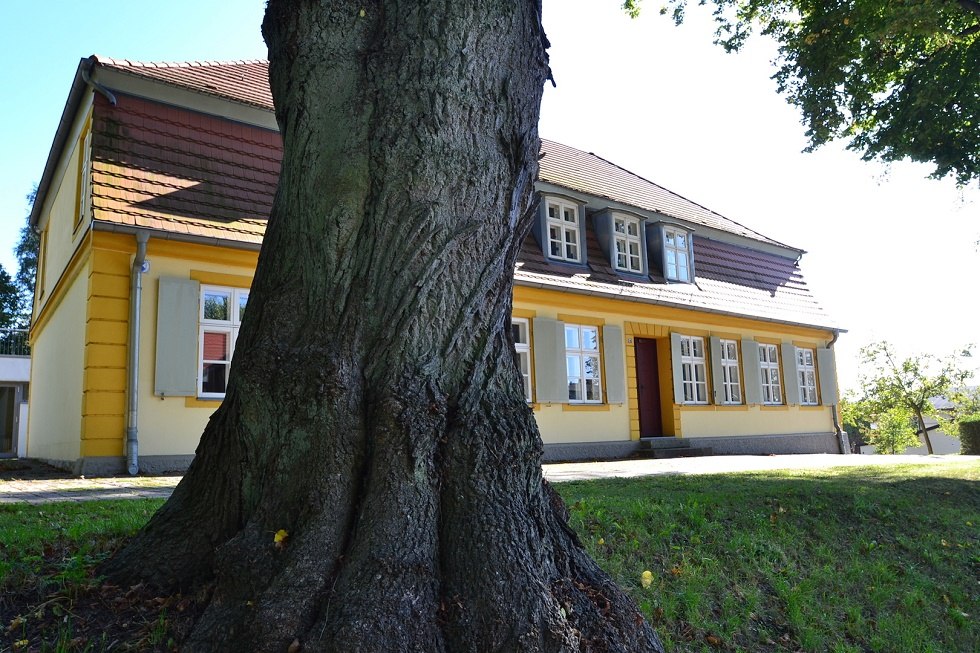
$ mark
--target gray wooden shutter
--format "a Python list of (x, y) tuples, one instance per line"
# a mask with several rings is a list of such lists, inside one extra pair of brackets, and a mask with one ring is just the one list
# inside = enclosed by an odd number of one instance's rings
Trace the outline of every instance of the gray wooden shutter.
[(818, 348), (816, 351), (818, 372), (821, 400), (824, 405), (835, 405), (839, 402), (835, 356), (834, 351), (828, 348)]
[(682, 367), (681, 364), (681, 335), (677, 333), (671, 333), (670, 337), (671, 353), (671, 362), (674, 391), (674, 400), (676, 404), (684, 404)]
[(709, 341), (711, 367), (712, 383), (714, 395), (714, 404), (723, 404), (725, 399), (724, 384), (724, 378), (722, 368), (722, 354), (720, 341), (720, 337), (710, 336)]
[(603, 329), (603, 341), (604, 349), (603, 353), (606, 395), (606, 403), (626, 403), (625, 352), (622, 328), (615, 325), (605, 325)]
[(587, 247), (587, 239), (588, 227), (586, 221), (586, 207), (583, 205), (578, 205), (577, 210), (579, 221), (578, 229), (579, 235), (579, 250), (580, 254), (579, 259), (581, 264), (588, 264)]
[(158, 289), (155, 364), (155, 394), (162, 396), (195, 396), (197, 392), (198, 340), (198, 327), (200, 292), (200, 284), (196, 281), (171, 277), (160, 277)]
[(546, 223), (547, 225), (547, 198), (539, 194), (537, 197), (539, 203), (538, 206), (537, 218), (532, 225), (531, 231), (541, 250), (543, 255), (547, 257), (549, 252)]
[(748, 338), (742, 338), (742, 345), (743, 367), (743, 379), (745, 394), (745, 400), (746, 404), (762, 404), (761, 370), (759, 358), (759, 346), (757, 342)]
[(534, 317), (533, 322), (534, 335), (533, 350), (535, 369), (535, 399), (541, 403), (568, 403), (567, 371), (565, 365), (564, 332), (564, 323), (553, 319)]
[(788, 405), (798, 405), (800, 402), (800, 393), (799, 378), (797, 358), (797, 349), (793, 343), (784, 341), (781, 345), (782, 366), (784, 378), (784, 387), (786, 400)]

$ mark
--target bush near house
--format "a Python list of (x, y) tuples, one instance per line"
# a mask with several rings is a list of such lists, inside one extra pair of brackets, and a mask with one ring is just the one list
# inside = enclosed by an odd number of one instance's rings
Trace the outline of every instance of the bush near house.
[(961, 453), (965, 455), (980, 455), (980, 414), (975, 414), (962, 419), (959, 424), (961, 445)]

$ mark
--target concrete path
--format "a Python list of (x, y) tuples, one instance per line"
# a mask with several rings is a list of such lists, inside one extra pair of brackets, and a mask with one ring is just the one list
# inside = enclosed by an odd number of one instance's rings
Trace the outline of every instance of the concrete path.
[[(664, 460), (651, 459), (604, 462), (550, 464), (544, 466), (545, 477), (551, 482), (617, 477), (632, 477), (663, 474), (715, 474), (770, 470), (814, 469), (835, 467), (904, 464), (974, 463), (980, 460), (980, 456), (867, 455), (798, 454), (765, 456), (718, 456)], [(0, 504), (27, 503), (33, 504), (63, 501), (84, 501), (104, 499), (167, 498), (180, 480), (179, 476), (124, 476), (105, 478), (60, 478), (29, 480), (0, 480)]]

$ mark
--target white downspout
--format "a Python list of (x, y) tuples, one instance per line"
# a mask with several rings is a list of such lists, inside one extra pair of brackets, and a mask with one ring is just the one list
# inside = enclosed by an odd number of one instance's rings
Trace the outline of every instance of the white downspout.
[(131, 272), (131, 282), (129, 328), (128, 369), (129, 373), (128, 388), (128, 406), (126, 436), (127, 470), (130, 475), (137, 475), (139, 470), (138, 457), (138, 399), (140, 324), (142, 285), (142, 274), (148, 270), (148, 263), (145, 258), (149, 234), (143, 230), (136, 233), (137, 249)]

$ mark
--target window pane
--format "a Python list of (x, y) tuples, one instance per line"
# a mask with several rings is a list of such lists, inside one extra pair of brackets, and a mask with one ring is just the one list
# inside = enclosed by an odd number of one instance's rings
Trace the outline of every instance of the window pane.
[(587, 356), (584, 361), (584, 368), (585, 376), (590, 379), (599, 379), (599, 361), (598, 357), (592, 356)]
[(228, 363), (204, 363), (202, 370), (202, 389), (204, 393), (226, 393), (226, 382)]
[(228, 350), (229, 334), (221, 332), (204, 332), (203, 355), (203, 359), (210, 361), (223, 361), (228, 360), (229, 354)]
[(564, 210), (564, 219), (565, 221), (574, 223), (577, 222), (577, 217), (575, 208), (565, 207)]
[(553, 219), (557, 219), (559, 217), (558, 208), (555, 204), (548, 204), (548, 217)]
[(579, 381), (576, 379), (569, 379), (568, 385), (569, 399), (573, 401), (582, 400)]
[(600, 386), (597, 380), (587, 379), (585, 383), (586, 400), (591, 401), (598, 401), (601, 399), (600, 394)]
[(675, 237), (675, 246), (678, 248), (687, 248), (686, 239), (686, 234), (677, 233)]
[(593, 350), (597, 351), (599, 347), (598, 344), (598, 331), (594, 328), (582, 328), (582, 339), (583, 337), (582, 349), (589, 350)]
[(579, 347), (578, 331), (577, 327), (571, 326), (565, 326), (565, 343), (566, 349), (578, 349)]
[(571, 379), (577, 377), (581, 374), (580, 362), (578, 356), (568, 355), (570, 356), (566, 356), (566, 373), (568, 378)]
[(614, 230), (619, 233), (626, 233), (626, 226), (624, 222), (620, 219), (616, 219), (614, 222)]
[(667, 246), (671, 247), (675, 246), (675, 237), (673, 232), (668, 231), (664, 233), (665, 237), (665, 242)]
[(230, 320), (230, 295), (227, 293), (205, 291), (204, 296), (204, 318), (214, 320)]
[(239, 313), (238, 318), (240, 322), (243, 318), (248, 298), (248, 293), (239, 293)]
[(627, 226), (627, 233), (631, 236), (638, 236), (638, 222), (634, 221), (630, 221)]

